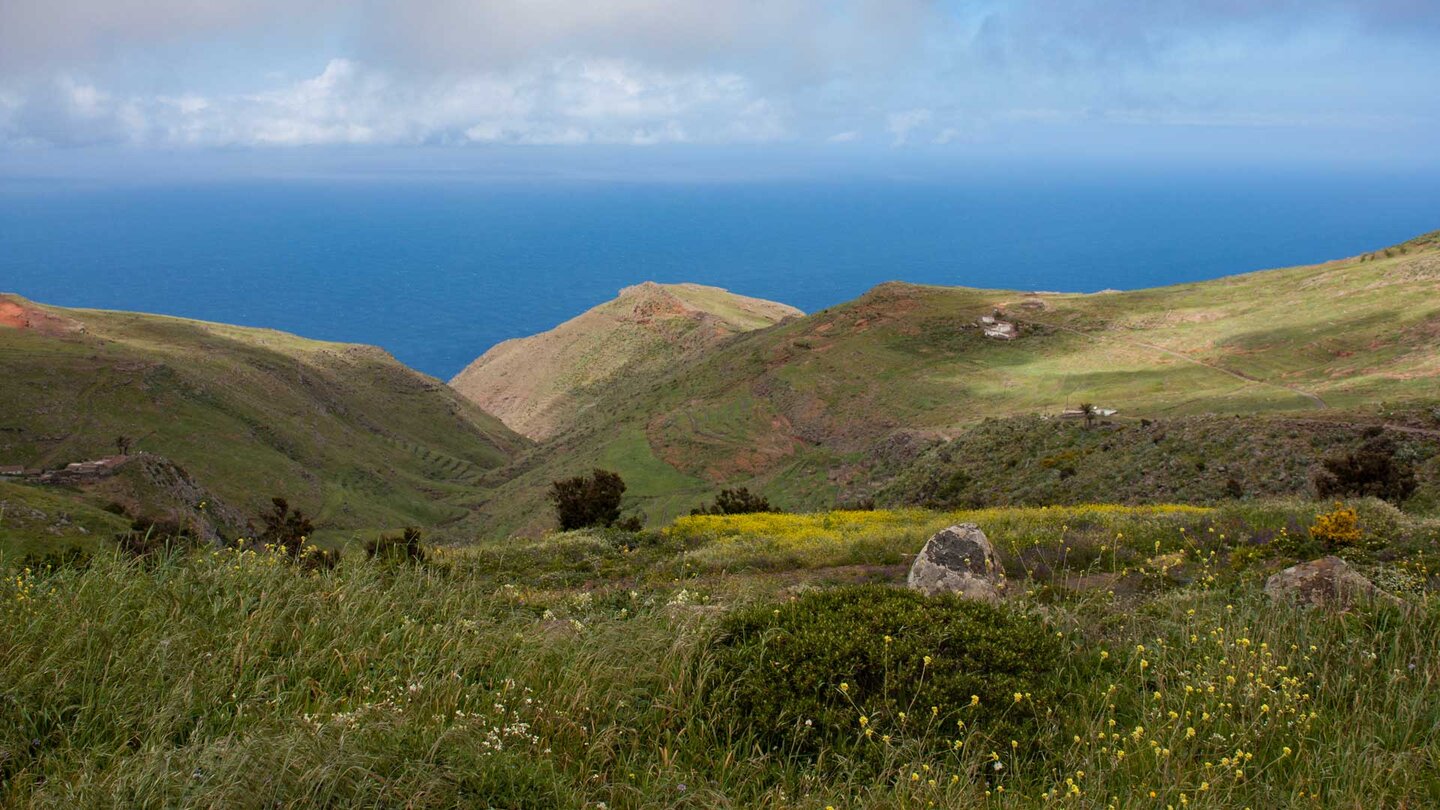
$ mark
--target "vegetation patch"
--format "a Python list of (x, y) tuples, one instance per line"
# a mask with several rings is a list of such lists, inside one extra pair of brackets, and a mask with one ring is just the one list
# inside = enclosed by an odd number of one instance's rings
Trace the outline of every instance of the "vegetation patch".
[(785, 604), (754, 606), (726, 617), (716, 649), (710, 700), (739, 734), (753, 737), (768, 750), (814, 756), (825, 750), (862, 755), (881, 755), (887, 746), (918, 740), (933, 750), (960, 749), (966, 744), (993, 747), (995, 740), (1032, 739), (1037, 719), (1036, 704), (1049, 705), (1061, 653), (1052, 633), (1039, 617), (948, 596), (927, 597), (911, 591), (881, 586), (852, 586), (807, 593)]

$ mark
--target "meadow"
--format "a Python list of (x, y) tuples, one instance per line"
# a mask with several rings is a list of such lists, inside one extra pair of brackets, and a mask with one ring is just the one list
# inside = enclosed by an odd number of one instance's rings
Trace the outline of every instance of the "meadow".
[[(1275, 605), (1259, 589), (1269, 571), (1320, 552), (1308, 530), (1332, 505), (1278, 500), (1213, 508), (1092, 506), (937, 513), (920, 510), (683, 518), (658, 533), (581, 532), (479, 547), (431, 548), (424, 563), (380, 563), (351, 552), (332, 571), (304, 572), (279, 555), (220, 548), (134, 560), (109, 551), (59, 565), (5, 558), (0, 600), (0, 805), (20, 807), (308, 806), (565, 808), (1142, 807), (1421, 807), (1440, 803), (1440, 703), (1432, 699), (1440, 676), (1440, 603), (1434, 598), (1440, 525), (1370, 502), (1356, 503), (1364, 536), (1341, 549), (1356, 567), (1403, 600), (1336, 612)], [(734, 622), (800, 619), (817, 594), (843, 594), (860, 605), (887, 603), (911, 556), (934, 529), (959, 521), (979, 522), (994, 540), (1009, 577), (1006, 604), (990, 618), (1045, 640), (1048, 669), (1034, 690), (908, 707), (926, 680), (901, 678), (901, 649), (936, 628), (897, 626), (871, 638), (846, 638), (858, 660), (812, 676), (831, 726), (768, 727), (731, 704)], [(865, 713), (861, 659), (883, 663), (883, 690), (900, 711)], [(954, 650), (915, 650), (938, 675)], [(818, 746), (775, 744), (798, 729), (828, 742)]]

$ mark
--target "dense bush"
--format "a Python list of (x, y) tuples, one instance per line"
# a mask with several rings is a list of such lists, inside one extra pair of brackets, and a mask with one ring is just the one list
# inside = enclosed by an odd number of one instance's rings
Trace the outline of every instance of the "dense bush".
[(691, 515), (719, 515), (773, 513), (781, 511), (773, 506), (764, 496), (750, 492), (747, 488), (741, 487), (737, 489), (723, 489), (710, 505), (692, 510)]
[(583, 475), (553, 482), (549, 498), (554, 506), (561, 531), (567, 531), (591, 527), (615, 527), (639, 530), (641, 521), (635, 517), (621, 519), (621, 505), (626, 486), (621, 476), (617, 473), (596, 468), (590, 475)]
[(827, 747), (864, 754), (907, 740), (939, 748), (970, 737), (978, 745), (1030, 738), (1039, 705), (1046, 705), (1054, 692), (1052, 674), (1061, 663), (1059, 645), (1041, 620), (1005, 609), (950, 596), (927, 597), (912, 591), (882, 586), (853, 586), (809, 593), (782, 605), (763, 605), (736, 612), (725, 619), (716, 648), (711, 704), (725, 717), (770, 748), (812, 755)]
[(1408, 499), (1418, 489), (1418, 481), (1413, 464), (1397, 458), (1397, 449), (1393, 439), (1377, 428), (1367, 431), (1364, 442), (1357, 450), (1327, 457), (1313, 477), (1314, 488), (1320, 497), (1374, 497), (1398, 504)]

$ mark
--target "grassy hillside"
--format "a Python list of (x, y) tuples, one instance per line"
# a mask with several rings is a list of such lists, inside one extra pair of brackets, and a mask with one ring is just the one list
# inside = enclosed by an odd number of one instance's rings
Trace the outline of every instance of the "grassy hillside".
[[(1401, 604), (1363, 602), (1342, 613), (1272, 603), (1260, 590), (1268, 574), (1307, 553), (1305, 531), (1325, 505), (1274, 502), (1213, 508), (1097, 506), (948, 513), (922, 511), (688, 518), (656, 534), (560, 534), (541, 541), (446, 551), (421, 564), (373, 564), (352, 553), (336, 570), (307, 574), (267, 553), (216, 551), (143, 563), (102, 554), (82, 567), (0, 573), (0, 804), (9, 807), (493, 807), (573, 810), (667, 808), (1153, 808), (1430, 807), (1440, 803), (1440, 726), (1436, 524), (1360, 502), (1362, 540), (1343, 551), (1357, 570), (1384, 586)], [(933, 625), (897, 623), (894, 589), (929, 531), (957, 520), (977, 520), (993, 539), (1009, 581), (1002, 609), (925, 601), (984, 622), (945, 625), (963, 640), (949, 644)], [(761, 699), (828, 710), (766, 721), (733, 700), (739, 632), (748, 623), (765, 629)], [(775, 664), (792, 644), (843, 644), (854, 656), (782, 672)], [(1022, 663), (1036, 673), (1021, 691), (1010, 687), (1008, 651), (1021, 630), (1041, 654)], [(850, 599), (865, 633), (807, 609), (836, 596)], [(960, 660), (993, 650), (990, 668), (959, 670)], [(819, 622), (820, 638), (793, 629), (796, 618)]]
[[(948, 508), (984, 505), (1052, 505), (1082, 503), (1106, 496), (1129, 503), (1209, 503), (1228, 498), (1272, 497), (1306, 492), (1317, 460), (1354, 451), (1363, 441), (1361, 426), (1387, 422), (1379, 413), (1344, 412), (1345, 419), (1283, 416), (1247, 417), (1204, 415), (1152, 420), (1102, 420), (1088, 428), (1079, 422), (1027, 416), (984, 420), (903, 465), (877, 495), (881, 502)], [(1396, 444), (1396, 455), (1416, 469), (1419, 487), (1406, 506), (1428, 510), (1440, 505), (1440, 415), (1420, 413), (1426, 426), (1392, 425), (1388, 432)]]
[(657, 284), (649, 282), (624, 289), (617, 298), (592, 309), (546, 333), (498, 344), (452, 379), (451, 386), (514, 429), (533, 438), (546, 438), (567, 427), (579, 414), (634, 377), (650, 375), (690, 358), (741, 332), (768, 327), (804, 313), (782, 304), (736, 295), (722, 289), (693, 284)]
[(129, 528), (131, 522), (84, 499), (76, 498), (67, 492), (0, 481), (0, 551), (14, 558), (32, 555), (44, 556), (59, 553), (69, 549), (98, 550), (105, 545), (104, 541)]
[(443, 524), (466, 515), (453, 501), (483, 487), (486, 477), (529, 443), (438, 381), (408, 369), (378, 348), (307, 340), (284, 333), (157, 316), (46, 307), (12, 296), (0, 296), (0, 441), (0, 463), (49, 468), (115, 453), (116, 436), (130, 436), (135, 448), (171, 459), (204, 487), (244, 514), (255, 514), (273, 495), (284, 495), (330, 530)]
[[(884, 284), (856, 300), (788, 323), (735, 336), (709, 351), (647, 374), (625, 374), (518, 469), (518, 475), (481, 506), (493, 525), (531, 530), (543, 526), (541, 494), (548, 481), (601, 463), (636, 481), (634, 503), (660, 521), (696, 505), (726, 483), (761, 489), (786, 508), (828, 506), (864, 488), (876, 468), (902, 463), (935, 440), (958, 436), (983, 419), (1029, 413), (1052, 415), (1085, 402), (1119, 410), (1119, 418), (1172, 419), (1204, 414), (1341, 416), (1340, 422), (1384, 422), (1375, 405), (1435, 399), (1440, 378), (1440, 239), (1433, 235), (1352, 259), (1149, 290), (1079, 295)], [(983, 335), (978, 320), (996, 312), (1019, 329), (1017, 340), (996, 340)]]

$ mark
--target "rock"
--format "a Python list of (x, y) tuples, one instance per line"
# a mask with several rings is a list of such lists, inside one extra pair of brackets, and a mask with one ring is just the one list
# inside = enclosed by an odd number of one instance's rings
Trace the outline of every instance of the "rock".
[(1383, 600), (1398, 604), (1400, 600), (1378, 588), (1339, 557), (1327, 556), (1316, 560), (1296, 565), (1274, 574), (1266, 582), (1265, 593), (1276, 601), (1296, 602), (1317, 607), (1347, 608), (1359, 601)]
[(954, 593), (966, 598), (995, 603), (1000, 600), (1001, 568), (997, 555), (985, 534), (974, 524), (967, 523), (949, 527), (939, 532), (929, 539), (913, 563), (907, 579), (908, 587), (929, 595)]

